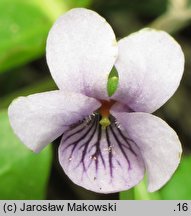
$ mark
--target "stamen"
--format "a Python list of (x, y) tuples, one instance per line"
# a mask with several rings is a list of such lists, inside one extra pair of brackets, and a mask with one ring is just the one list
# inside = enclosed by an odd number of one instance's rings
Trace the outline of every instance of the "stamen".
[(120, 129), (121, 126), (120, 126), (119, 122), (115, 120), (114, 123), (117, 128)]

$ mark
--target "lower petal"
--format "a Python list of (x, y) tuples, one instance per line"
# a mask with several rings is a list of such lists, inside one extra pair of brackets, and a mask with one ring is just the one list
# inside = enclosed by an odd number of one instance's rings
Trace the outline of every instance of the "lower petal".
[(86, 116), (90, 114), (100, 106), (100, 103), (96, 100), (77, 93), (65, 93), (61, 91), (51, 91), (48, 92), (31, 95), (27, 97), (20, 97), (12, 102), (12, 103), (9, 107), (9, 119), (12, 127), (14, 131), (26, 146), (32, 150), (36, 152), (40, 151), (44, 147), (51, 142), (64, 133), (65, 130), (69, 128), (70, 125), (82, 119)]
[(116, 118), (120, 124), (124, 127), (128, 134), (130, 138), (136, 142), (140, 149), (145, 163), (148, 176), (148, 191), (152, 192), (160, 188), (170, 179), (172, 175), (175, 171), (179, 164), (182, 151), (181, 144), (175, 131), (165, 122), (161, 119), (157, 117), (147, 113), (128, 113), (120, 112), (122, 113), (112, 111), (112, 113)]
[(138, 147), (134, 142), (126, 137), (126, 133), (121, 133), (113, 117), (111, 120), (111, 125), (106, 128), (102, 128), (100, 124), (99, 125), (100, 118), (99, 114), (94, 114), (82, 123), (75, 126), (68, 131), (64, 133), (59, 149), (59, 160), (65, 172), (73, 182), (89, 190), (100, 193), (112, 193), (128, 189), (139, 183), (142, 179), (144, 175), (144, 163)]

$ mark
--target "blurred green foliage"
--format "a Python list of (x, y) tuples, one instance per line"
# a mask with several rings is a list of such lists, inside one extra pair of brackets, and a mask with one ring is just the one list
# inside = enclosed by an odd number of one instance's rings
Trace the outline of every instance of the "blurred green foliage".
[(162, 188), (160, 192), (161, 196), (162, 199), (169, 200), (187, 200), (191, 199), (191, 171), (190, 173), (191, 165), (191, 157), (190, 157), (186, 156), (188, 157), (183, 157), (183, 158), (178, 169), (175, 173), (172, 179)]
[[(50, 173), (52, 153), (52, 149), (48, 147), (37, 155), (29, 151), (18, 139), (13, 133), (10, 127), (6, 111), (5, 110), (13, 99), (18, 96), (56, 89), (56, 86), (49, 74), (45, 59), (45, 48), (47, 35), (49, 30), (56, 19), (62, 14), (71, 8), (76, 7), (89, 7), (104, 16), (109, 22), (113, 28), (118, 38), (126, 36), (130, 33), (146, 26), (150, 26), (156, 28), (161, 29), (173, 34), (182, 46), (186, 56), (186, 69), (180, 89), (170, 101), (161, 109), (156, 113), (161, 117), (167, 121), (178, 133), (183, 144), (183, 149), (185, 153), (178, 169), (167, 185), (158, 192), (154, 193), (148, 193), (146, 189), (146, 185), (144, 181), (139, 184), (135, 189), (120, 193), (120, 199), (191, 199), (191, 158), (190, 154), (191, 130), (190, 100), (191, 86), (191, 65), (190, 61), (191, 51), (191, 36), (191, 0), (111, 0), (109, 1), (97, 0), (0, 0), (0, 108), (0, 199), (42, 199), (46, 198), (47, 190), (47, 182), (50, 181), (49, 186), (50, 195), (47, 197), (57, 199), (59, 197), (63, 199), (72, 198), (87, 199), (99, 199), (101, 196), (94, 193), (93, 194), (76, 186), (69, 182), (70, 186), (68, 187), (63, 186), (63, 192), (60, 188), (67, 180), (54, 158), (54, 169), (50, 179)], [(116, 89), (117, 81), (114, 86), (109, 91), (113, 92)], [(103, 198), (110, 199), (114, 197), (109, 195)], [(72, 193), (76, 197), (71, 197)]]
[(35, 154), (24, 146), (18, 138), (14, 135), (9, 122), (7, 114), (7, 111), (1, 111), (0, 114), (0, 161), (0, 199), (44, 199), (46, 194), (47, 188), (47, 182), (50, 171), (51, 163), (51, 150), (49, 146), (45, 149), (39, 154)]
[(188, 157), (183, 157), (183, 158), (178, 169), (170, 180), (163, 188), (156, 192), (152, 193), (147, 192), (146, 180), (142, 181), (138, 186), (136, 186), (132, 193), (131, 191), (121, 192), (120, 197), (123, 200), (135, 199), (138, 200), (160, 200), (158, 199), (167, 200), (187, 200), (191, 199), (191, 183), (190, 185), (191, 180), (191, 176), (190, 172), (191, 166), (191, 157), (186, 156)]
[[(32, 93), (54, 89), (55, 89), (55, 83), (49, 78), (45, 78), (41, 81), (35, 82), (33, 86), (18, 89), (21, 82), (20, 78), (26, 77), (26, 80), (31, 80), (31, 76), (34, 70), (30, 68), (22, 70), (17, 70), (16, 73), (11, 73), (10, 70), (39, 58), (44, 55), (47, 35), (49, 30), (56, 18), (67, 10), (72, 7), (79, 6), (87, 6), (91, 0), (77, 1), (47, 0), (40, 1), (36, 0), (25, 1), (27, 0), (0, 0), (0, 33), (1, 37), (0, 44), (0, 74), (7, 72), (8, 76), (3, 75), (7, 81), (7, 85), (0, 79), (1, 92), (0, 105), (0, 135), (0, 199), (45, 199), (47, 191), (47, 185), (50, 173), (52, 153), (50, 146), (37, 155), (26, 148), (13, 133), (8, 119), (7, 112), (2, 109), (7, 108), (11, 101), (16, 97), (20, 95), (26, 95)], [(10, 96), (1, 94), (9, 88)], [(17, 87), (18, 91), (12, 91)]]
[(0, 72), (7, 71), (7, 70), (23, 64), (30, 61), (38, 58), (44, 54), (45, 49), (45, 45), (48, 32), (56, 18), (68, 9), (73, 7), (82, 6), (87, 6), (90, 2), (90, 0), (71, 1), (53, 0), (44, 0), (40, 1), (36, 0), (32, 0), (28, 1), (24, 0), (0, 0), (0, 33), (1, 37), (0, 46)]
[(31, 3), (31, 1), (15, 0), (0, 0), (0, 9), (1, 13), (0, 18), (0, 33), (1, 37), (0, 50), (0, 72), (6, 71), (6, 70), (22, 64), (39, 57), (44, 53), (45, 42), (48, 31), (51, 26), (51, 21), (41, 9)]

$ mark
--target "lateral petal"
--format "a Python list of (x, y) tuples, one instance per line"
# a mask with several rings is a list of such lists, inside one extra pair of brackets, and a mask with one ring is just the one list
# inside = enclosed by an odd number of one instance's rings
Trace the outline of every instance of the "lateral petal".
[(119, 77), (119, 82), (117, 92), (113, 95), (113, 99), (126, 104), (134, 111), (143, 112), (153, 112), (163, 105), (174, 93), (179, 85), (184, 69), (184, 55), (179, 45), (168, 33), (151, 29), (144, 29), (126, 37), (119, 41), (119, 54), (115, 65), (118, 71)]
[(146, 166), (146, 170), (148, 175), (148, 191), (152, 192), (159, 189), (170, 179), (172, 175), (175, 171), (179, 164), (182, 151), (181, 144), (175, 131), (165, 122), (161, 119), (151, 114), (145, 113), (131, 113), (117, 112), (113, 111), (112, 113), (116, 118), (120, 124), (124, 127), (127, 132), (129, 136), (139, 147)]
[(100, 103), (94, 99), (80, 94), (72, 93), (67, 93), (57, 90), (58, 91), (53, 91), (36, 94), (25, 97), (20, 97), (12, 102), (8, 109), (9, 119), (12, 127), (14, 131), (25, 145), (33, 151), (38, 152), (48, 144), (64, 133), (65, 130), (69, 128), (69, 126), (77, 122), (85, 117), (89, 115), (100, 106)]

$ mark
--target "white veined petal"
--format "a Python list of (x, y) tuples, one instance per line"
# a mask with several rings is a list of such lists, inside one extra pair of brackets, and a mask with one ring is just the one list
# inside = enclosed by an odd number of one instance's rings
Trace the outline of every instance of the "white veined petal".
[(112, 193), (127, 190), (138, 184), (143, 179), (145, 171), (145, 165), (139, 148), (130, 140), (125, 132), (122, 133), (116, 125), (113, 117), (111, 120), (111, 125), (104, 129), (103, 129), (99, 123), (100, 119), (100, 114), (94, 114), (90, 121), (79, 124), (63, 135), (59, 149), (59, 160), (62, 167), (70, 179), (75, 183), (89, 190), (100, 193)]

